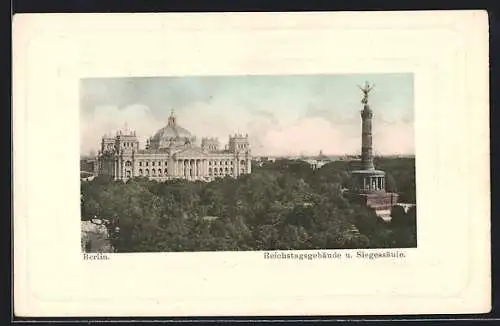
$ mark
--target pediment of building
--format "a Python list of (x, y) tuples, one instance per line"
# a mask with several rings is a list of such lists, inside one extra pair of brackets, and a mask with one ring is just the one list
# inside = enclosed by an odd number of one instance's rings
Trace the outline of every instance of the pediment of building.
[(208, 157), (207, 153), (203, 152), (200, 148), (187, 148), (174, 153), (173, 157), (176, 159), (183, 159), (200, 158), (204, 158)]

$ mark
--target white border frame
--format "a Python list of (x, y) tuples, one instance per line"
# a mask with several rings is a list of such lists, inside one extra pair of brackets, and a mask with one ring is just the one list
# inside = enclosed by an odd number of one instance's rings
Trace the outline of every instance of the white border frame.
[[(14, 16), (14, 264), (14, 305), (17, 316), (139, 316), (336, 315), (477, 313), (490, 311), (490, 295), (488, 49), (487, 16), (481, 11), (439, 12), (174, 14), (33, 14)], [(83, 77), (198, 75), (353, 73), (415, 72), (415, 120), (418, 220), (418, 248), (405, 250), (406, 258), (397, 260), (352, 260), (328, 261), (264, 260), (261, 252), (173, 253), (111, 255), (110, 261), (83, 261), (80, 253), (79, 204), (79, 133), (78, 80)]]

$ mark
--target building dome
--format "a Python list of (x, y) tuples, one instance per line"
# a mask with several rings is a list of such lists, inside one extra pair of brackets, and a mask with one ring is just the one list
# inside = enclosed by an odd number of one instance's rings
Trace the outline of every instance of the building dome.
[(178, 125), (172, 125), (169, 123), (168, 125), (164, 127), (157, 131), (151, 139), (151, 141), (169, 140), (174, 139), (182, 139), (186, 138), (190, 139), (192, 136), (190, 132), (186, 129)]
[(176, 118), (172, 112), (168, 119), (168, 124), (164, 127), (160, 129), (151, 137), (150, 142), (151, 148), (162, 148), (169, 147), (171, 143), (183, 143), (194, 140), (193, 135), (186, 129), (177, 124)]

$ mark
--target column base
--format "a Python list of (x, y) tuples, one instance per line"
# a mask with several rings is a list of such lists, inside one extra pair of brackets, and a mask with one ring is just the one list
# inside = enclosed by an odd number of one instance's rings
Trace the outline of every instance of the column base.
[(348, 192), (347, 197), (354, 202), (356, 202), (380, 212), (385, 211), (390, 211), (395, 204), (396, 206), (398, 199), (399, 195), (397, 193), (379, 192), (364, 193), (354, 192)]

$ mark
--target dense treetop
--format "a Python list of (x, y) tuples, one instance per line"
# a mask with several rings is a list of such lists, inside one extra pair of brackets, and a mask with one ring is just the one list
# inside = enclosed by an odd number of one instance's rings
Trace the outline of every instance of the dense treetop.
[[(344, 198), (343, 190), (350, 185), (349, 164), (344, 161), (333, 161), (314, 171), (307, 162), (283, 159), (252, 167), (252, 173), (235, 179), (228, 177), (208, 183), (179, 180), (159, 182), (141, 178), (135, 178), (125, 183), (102, 177), (81, 184), (82, 204), (82, 219), (86, 220), (95, 216), (112, 220), (113, 231), (117, 225), (120, 232), (113, 233), (112, 242), (117, 252), (199, 251), (246, 250), (369, 248), (400, 247), (416, 247), (416, 209), (410, 209), (408, 213), (398, 206), (394, 207), (393, 221), (388, 223), (378, 218), (372, 210), (353, 204)], [(375, 162), (378, 169), (387, 171), (387, 189), (400, 193), (400, 201), (415, 203), (415, 163), (413, 158), (378, 158)]]

